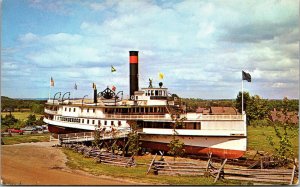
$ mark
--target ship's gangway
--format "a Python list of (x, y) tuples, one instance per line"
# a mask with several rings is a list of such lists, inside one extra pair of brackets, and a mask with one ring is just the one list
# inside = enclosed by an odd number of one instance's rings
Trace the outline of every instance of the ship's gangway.
[[(61, 144), (76, 143), (80, 143), (94, 141), (95, 139), (95, 133), (93, 132), (80, 132), (78, 133), (59, 134), (58, 136), (59, 142)], [(111, 132), (109, 133), (105, 132), (99, 133), (99, 140), (113, 140), (117, 139), (126, 138), (129, 133), (128, 131), (119, 131), (117, 132)]]

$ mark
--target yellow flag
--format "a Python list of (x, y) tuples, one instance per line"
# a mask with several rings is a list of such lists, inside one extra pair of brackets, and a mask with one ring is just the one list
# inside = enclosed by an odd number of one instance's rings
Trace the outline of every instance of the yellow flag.
[(163, 79), (164, 78), (164, 74), (160, 72), (159, 75), (159, 79)]
[(112, 65), (111, 68), (111, 72), (115, 72), (116, 70)]

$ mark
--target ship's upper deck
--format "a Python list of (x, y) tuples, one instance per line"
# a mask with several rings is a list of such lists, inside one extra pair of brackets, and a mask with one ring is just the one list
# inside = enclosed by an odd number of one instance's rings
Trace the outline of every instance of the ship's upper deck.
[(68, 105), (79, 106), (79, 105), (87, 107), (94, 107), (117, 106), (128, 106), (126, 107), (133, 106), (159, 106), (174, 105), (174, 100), (178, 99), (173, 97), (168, 96), (168, 90), (169, 89), (160, 87), (161, 88), (156, 88), (150, 87), (152, 88), (143, 88), (139, 91), (135, 91), (131, 98), (124, 99), (119, 96), (113, 92), (114, 97), (108, 99), (101, 96), (102, 91), (98, 93), (96, 101), (95, 100), (83, 97), (82, 99), (66, 99), (64, 100), (59, 97), (60, 98), (54, 99), (49, 99), (46, 104), (49, 105)]

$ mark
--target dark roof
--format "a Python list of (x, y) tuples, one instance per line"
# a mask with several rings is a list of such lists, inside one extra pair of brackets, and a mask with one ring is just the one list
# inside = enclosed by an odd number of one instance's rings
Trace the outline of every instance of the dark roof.
[(276, 109), (274, 109), (274, 110), (270, 112), (269, 119), (274, 122), (276, 121), (284, 123), (283, 122), (295, 124), (298, 124), (299, 122), (299, 117), (297, 113), (298, 112), (287, 112), (286, 115), (282, 112), (284, 111), (276, 111)]
[(238, 114), (238, 112), (236, 108), (234, 107), (210, 107), (210, 113), (216, 115), (220, 114), (221, 115), (234, 115)]
[(210, 114), (219, 115), (217, 114), (222, 115), (234, 115), (239, 114), (236, 108), (234, 107), (210, 107), (209, 109), (200, 107), (198, 107), (196, 111), (197, 113)]

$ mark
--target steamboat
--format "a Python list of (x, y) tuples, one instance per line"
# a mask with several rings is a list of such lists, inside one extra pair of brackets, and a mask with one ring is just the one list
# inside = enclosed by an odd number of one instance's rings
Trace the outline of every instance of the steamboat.
[(139, 68), (138, 51), (129, 51), (129, 67), (130, 71), (129, 78), (129, 98), (123, 98), (123, 91), (116, 92), (114, 88), (107, 88), (98, 93), (96, 86), (94, 86), (93, 95), (93, 99), (77, 99), (63, 98), (66, 94), (70, 96), (70, 92), (65, 93), (62, 97), (60, 91), (58, 98), (49, 99), (46, 104), (44, 109), (45, 113), (44, 122), (48, 124), (49, 131), (56, 134), (92, 131), (98, 130), (108, 132), (112, 131), (129, 132), (134, 125), (138, 132), (142, 147), (153, 150), (168, 151), (168, 146), (175, 132), (178, 139), (184, 143), (185, 154), (206, 155), (210, 153), (214, 156), (232, 159), (241, 157), (245, 153), (247, 145), (247, 138), (246, 115), (238, 113), (234, 115), (216, 115), (193, 112), (186, 112), (186, 106), (182, 103), (180, 98), (175, 94), (170, 94), (161, 81), (157, 87), (153, 86), (150, 79), (149, 87), (139, 89), (138, 68)]

